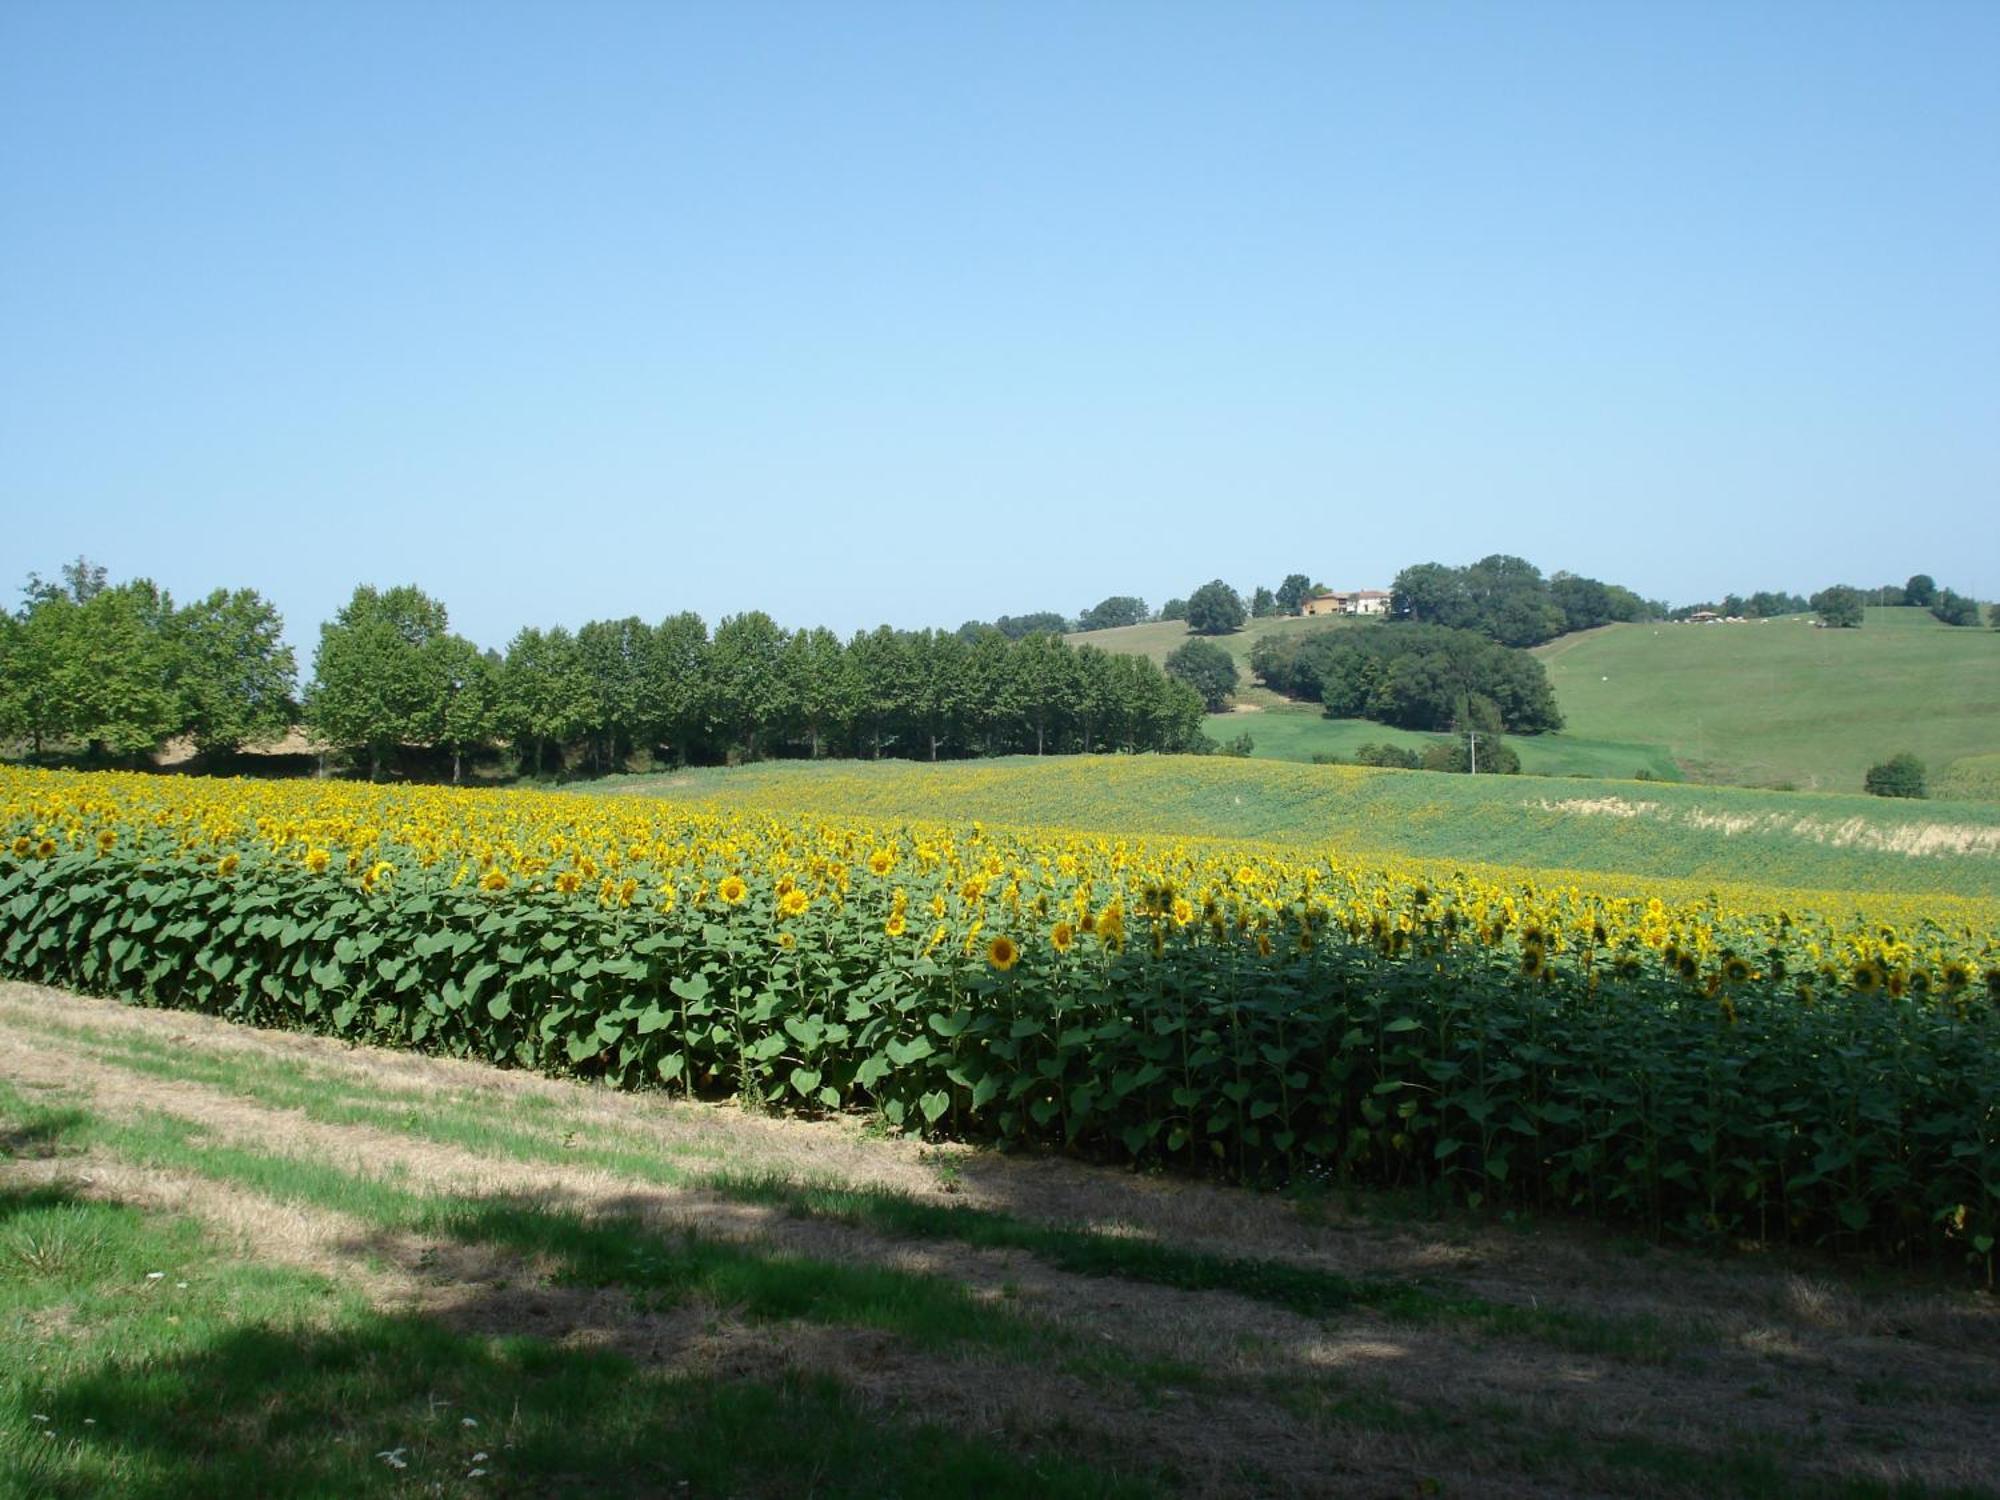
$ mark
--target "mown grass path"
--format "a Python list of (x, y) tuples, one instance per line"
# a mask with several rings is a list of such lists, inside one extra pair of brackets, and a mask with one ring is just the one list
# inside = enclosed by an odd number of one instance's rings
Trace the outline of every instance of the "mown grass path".
[(2000, 1471), (2000, 1311), (1990, 1296), (1829, 1267), (1695, 1257), (1544, 1229), (1505, 1229), (1408, 1217), (1381, 1200), (1283, 1199), (1060, 1162), (928, 1149), (846, 1124), (785, 1121), (63, 995), (0, 984), (0, 1494), (1379, 1495), (1972, 1495)]

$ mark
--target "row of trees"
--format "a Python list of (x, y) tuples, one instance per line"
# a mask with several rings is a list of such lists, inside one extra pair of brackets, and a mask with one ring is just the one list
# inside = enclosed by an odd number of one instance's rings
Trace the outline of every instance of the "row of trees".
[(1562, 572), (1545, 579), (1538, 568), (1521, 558), (1495, 554), (1460, 569), (1433, 562), (1415, 565), (1400, 572), (1392, 585), (1391, 614), (1395, 620), (1474, 631), (1506, 646), (1530, 648), (1565, 633), (1617, 622), (1657, 618), (1666, 613), (1664, 605), (1643, 599), (1628, 588)]
[(1070, 646), (1051, 633), (872, 630), (844, 641), (827, 629), (786, 630), (756, 610), (724, 619), (713, 633), (691, 612), (652, 625), (635, 618), (519, 632), (504, 653), (483, 650), (451, 631), (446, 606), (414, 586), (360, 589), (321, 630), (311, 684), (299, 702), (296, 663), (276, 611), (253, 590), (219, 591), (183, 607), (147, 580), (110, 585), (101, 569), (79, 559), (53, 584), (31, 577), (19, 612), (0, 615), (0, 738), (25, 743), (36, 757), (55, 746), (82, 746), (95, 756), (132, 757), (184, 736), (206, 753), (277, 737), (298, 722), (378, 776), (395, 753), (409, 746), (448, 752), (457, 780), (467, 755), (507, 742), (537, 771), (580, 760), (607, 770), (638, 750), (689, 763), (788, 754), (938, 758), (1018, 752), (1201, 750), (1202, 695), (1144, 658)]
[(19, 611), (0, 615), (0, 739), (26, 743), (37, 757), (51, 744), (77, 744), (103, 756), (128, 756), (185, 736), (201, 751), (229, 749), (255, 738), (281, 733), (294, 721), (296, 666), (276, 610), (252, 589), (219, 590), (182, 606), (147, 579), (110, 585), (103, 569), (79, 558), (51, 582), (31, 574)]
[[(1872, 603), (1925, 608), (1943, 624), (1960, 627), (1977, 627), (1982, 623), (1983, 611), (1979, 601), (1946, 588), (1938, 588), (1929, 575), (1914, 575), (1905, 586), (1866, 590), (1850, 585), (1836, 585), (1814, 594), (1808, 603), (1824, 625), (1839, 628), (1860, 628), (1865, 618), (1865, 608)], [(1995, 612), (1993, 624), (2000, 629), (2000, 611)]]
[(1056, 635), (879, 628), (844, 641), (826, 628), (785, 630), (760, 610), (725, 618), (711, 634), (698, 616), (682, 612), (652, 626), (637, 617), (519, 632), (504, 654), (484, 655), (447, 631), (444, 607), (417, 589), (361, 589), (323, 633), (305, 706), (308, 723), (324, 740), (366, 755), (373, 776), (395, 746), (441, 744), (453, 752), (455, 778), (463, 752), (506, 739), (537, 773), (577, 752), (596, 770), (611, 769), (637, 750), (686, 764), (774, 755), (951, 758), (992, 754), (1203, 750), (1201, 698), (1144, 658), (1069, 646)]
[(1258, 642), (1251, 655), (1252, 670), (1271, 688), (1292, 697), (1324, 703), (1327, 717), (1360, 717), (1415, 730), (1453, 729), (1532, 734), (1561, 728), (1563, 720), (1542, 663), (1524, 650), (1502, 646), (1477, 632), (1440, 626), (1407, 625), (1378, 629), (1336, 629), (1304, 636), (1268, 637)]

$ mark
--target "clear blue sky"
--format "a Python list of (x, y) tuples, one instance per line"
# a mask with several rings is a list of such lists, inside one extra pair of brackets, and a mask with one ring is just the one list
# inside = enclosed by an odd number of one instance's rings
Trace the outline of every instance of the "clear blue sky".
[(1931, 573), (1961, 589), (2000, 593), (2000, 4), (1078, 4), (132, 3), (12, 0), (0, 7), (0, 588), (82, 553), (185, 594), (250, 583), (277, 602), (301, 646), (358, 581), (420, 582), (476, 641), (498, 646), (521, 624), (765, 608), (789, 625), (944, 624), (1137, 592), (1155, 604), (1218, 573), (1243, 587), (1301, 569), (1335, 586), (1384, 586), (1402, 564), (1510, 552), (1675, 599)]

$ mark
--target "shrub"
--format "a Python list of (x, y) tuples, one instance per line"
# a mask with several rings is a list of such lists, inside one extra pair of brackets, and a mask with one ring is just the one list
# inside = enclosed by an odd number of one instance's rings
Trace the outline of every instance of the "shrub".
[(1922, 762), (1909, 752), (1903, 752), (1871, 767), (1866, 774), (1864, 785), (1867, 793), (1885, 797), (1922, 798), (1927, 796), (1926, 771)]

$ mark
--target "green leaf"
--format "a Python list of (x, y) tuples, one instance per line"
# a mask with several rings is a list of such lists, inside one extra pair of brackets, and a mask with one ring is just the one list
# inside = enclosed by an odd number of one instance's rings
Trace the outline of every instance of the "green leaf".
[(934, 1091), (920, 1096), (919, 1105), (928, 1123), (934, 1123), (948, 1110), (950, 1103), (949, 1094), (943, 1091)]

